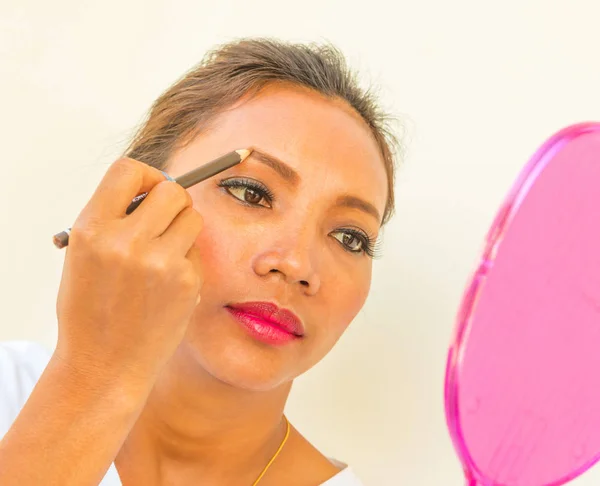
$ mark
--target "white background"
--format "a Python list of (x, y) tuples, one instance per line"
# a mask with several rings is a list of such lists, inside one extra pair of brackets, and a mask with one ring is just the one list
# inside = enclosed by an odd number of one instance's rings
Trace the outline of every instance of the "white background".
[[(447, 434), (443, 410), (443, 383), (446, 354), (460, 298), (496, 209), (523, 165), (545, 138), (566, 125), (600, 118), (600, 3), (596, 0), (455, 0), (284, 1), (64, 0), (0, 0), (0, 135), (2, 155), (0, 185), (0, 303), (0, 339), (27, 338), (53, 346), (56, 338), (55, 302), (64, 253), (52, 247), (51, 236), (72, 222), (155, 98), (216, 44), (249, 34), (303, 41), (327, 39), (337, 44), (367, 81), (380, 85), (385, 106), (399, 116), (406, 131), (407, 154), (397, 178), (398, 213), (385, 233), (384, 259), (376, 262), (372, 293), (365, 307), (333, 352), (319, 365), (297, 382), (287, 411), (293, 422), (325, 453), (350, 463), (368, 485), (463, 485), (462, 473)], [(600, 471), (594, 469), (574, 484), (598, 484)]]

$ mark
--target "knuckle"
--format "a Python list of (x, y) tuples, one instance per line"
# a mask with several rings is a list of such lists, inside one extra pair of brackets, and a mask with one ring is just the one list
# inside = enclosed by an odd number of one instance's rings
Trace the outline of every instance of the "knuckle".
[(171, 254), (167, 252), (155, 251), (147, 254), (143, 260), (144, 273), (161, 284), (173, 285), (178, 288), (186, 291), (193, 287), (194, 283), (190, 278), (186, 267), (180, 263), (180, 259), (176, 258)]
[(143, 166), (142, 162), (129, 157), (121, 157), (115, 161), (115, 165), (126, 170), (139, 170)]
[(87, 225), (82, 227), (72, 228), (70, 236), (70, 245), (82, 251), (85, 256), (99, 263), (104, 267), (120, 267), (132, 270), (135, 266), (136, 250), (132, 241), (126, 239), (121, 235), (107, 229), (103, 230), (92, 225)]
[(123, 267), (130, 268), (136, 265), (136, 259), (140, 253), (136, 251), (131, 241), (120, 239), (122, 240), (113, 241), (109, 244), (104, 246), (102, 250), (108, 261)]
[(204, 221), (202, 216), (192, 207), (186, 207), (181, 213), (181, 217), (185, 218), (185, 222), (186, 226), (190, 227), (190, 226), (199, 231), (203, 226)]
[(96, 239), (97, 239), (97, 230), (89, 225), (75, 224), (71, 229), (69, 236), (69, 245), (73, 247), (93, 247)]
[(171, 181), (163, 181), (159, 183), (157, 187), (161, 193), (162, 196), (168, 199), (171, 203), (183, 206), (187, 206), (191, 205), (192, 201), (191, 195), (186, 191), (183, 187), (176, 183)]
[(116, 160), (112, 165), (114, 170), (122, 174), (133, 174), (140, 171), (141, 169), (140, 165), (141, 163), (133, 159), (125, 157), (123, 157)]
[(186, 206), (191, 206), (193, 202), (192, 198), (190, 194), (187, 190), (177, 183), (172, 182), (171, 185), (174, 189), (173, 189), (177, 194), (177, 196), (180, 202)]
[(146, 270), (154, 276), (166, 281), (168, 276), (172, 273), (173, 270), (172, 267), (166, 258), (155, 257), (145, 264)]
[(197, 290), (199, 277), (195, 272), (186, 265), (182, 265), (179, 261), (174, 259), (166, 254), (158, 253), (148, 257), (144, 263), (144, 272), (149, 280), (158, 282), (162, 285), (167, 285), (180, 291), (185, 293)]
[(190, 216), (191, 222), (198, 231), (202, 229), (204, 225), (204, 220), (201, 214), (197, 211), (192, 208), (190, 208)]
[(191, 207), (193, 204), (193, 200), (189, 192), (177, 183), (172, 184), (175, 185), (179, 194), (179, 196), (181, 199), (182, 204), (183, 204), (187, 207)]
[(170, 273), (172, 272), (172, 264), (167, 254), (164, 254), (160, 252), (150, 251), (140, 257), (140, 266), (144, 269), (144, 273), (157, 276), (163, 279)]
[(192, 291), (196, 291), (200, 284), (200, 277), (196, 271), (192, 268), (188, 266), (186, 269), (181, 271), (179, 275), (179, 282), (181, 286), (187, 290)]
[(120, 179), (125, 178), (139, 184), (143, 178), (143, 165), (141, 162), (125, 157), (123, 157), (115, 161), (109, 169), (111, 175), (110, 179)]

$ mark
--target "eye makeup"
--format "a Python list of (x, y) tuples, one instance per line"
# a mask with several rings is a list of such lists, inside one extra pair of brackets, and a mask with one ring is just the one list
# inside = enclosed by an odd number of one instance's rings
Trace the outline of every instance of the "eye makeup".
[[(217, 181), (216, 185), (245, 206), (258, 209), (261, 208), (270, 209), (276, 197), (270, 189), (262, 183), (254, 179), (240, 176)], [(380, 258), (381, 254), (380, 246), (381, 242), (376, 235), (371, 235), (360, 228), (356, 227), (344, 227), (335, 230), (331, 234), (340, 234), (345, 235), (341, 238), (333, 237), (338, 241), (342, 248), (350, 253), (357, 254), (363, 253), (371, 258), (375, 259)], [(249, 190), (259, 197), (256, 201), (250, 201), (246, 196)], [(348, 243), (353, 239), (361, 245), (355, 249)], [(268, 206), (259, 203), (264, 200), (267, 202)]]

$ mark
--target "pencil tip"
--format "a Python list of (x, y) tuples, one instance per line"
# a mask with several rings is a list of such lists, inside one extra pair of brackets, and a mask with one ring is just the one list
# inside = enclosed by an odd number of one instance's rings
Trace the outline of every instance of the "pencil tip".
[(241, 149), (235, 151), (240, 155), (241, 159), (242, 162), (244, 160), (251, 154), (252, 150), (250, 149)]

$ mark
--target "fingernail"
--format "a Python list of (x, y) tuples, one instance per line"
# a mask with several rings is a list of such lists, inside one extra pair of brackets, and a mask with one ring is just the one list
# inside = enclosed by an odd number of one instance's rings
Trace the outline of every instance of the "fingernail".
[(171, 181), (175, 181), (175, 179), (174, 179), (169, 175), (165, 172), (161, 170), (161, 172), (167, 179), (167, 180)]

